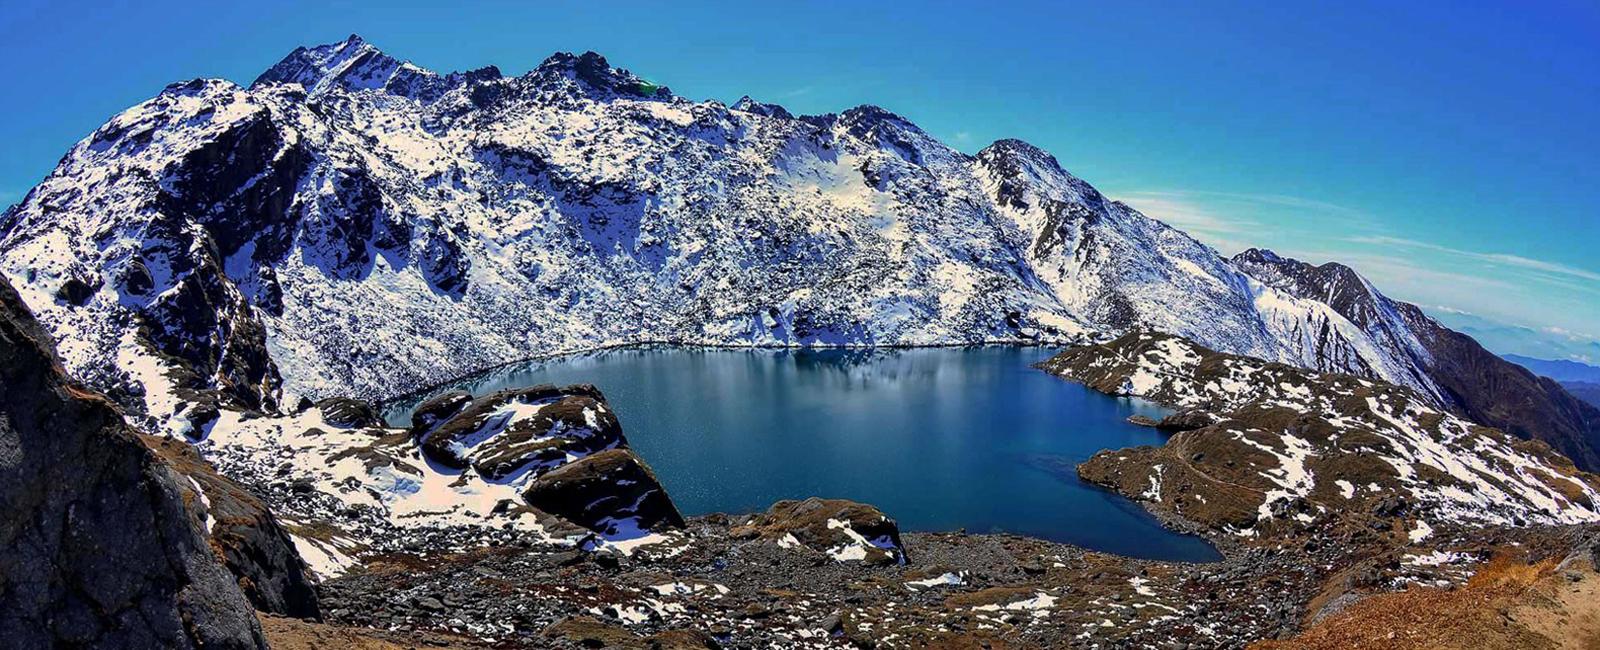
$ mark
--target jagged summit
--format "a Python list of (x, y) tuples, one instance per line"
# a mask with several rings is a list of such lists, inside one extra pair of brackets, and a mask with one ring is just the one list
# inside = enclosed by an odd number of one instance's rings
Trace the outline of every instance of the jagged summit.
[(665, 99), (674, 97), (667, 87), (649, 82), (625, 69), (613, 68), (603, 56), (593, 51), (587, 51), (580, 55), (564, 52), (558, 52), (550, 56), (531, 72), (527, 77), (539, 79), (564, 78), (576, 83), (589, 96), (600, 99), (618, 97)]
[(324, 80), (352, 68), (366, 68), (372, 72), (386, 70), (391, 73), (401, 65), (399, 61), (385, 54), (364, 40), (358, 35), (353, 34), (343, 41), (310, 47), (298, 47), (282, 60), (264, 72), (253, 82), (252, 88), (271, 83), (298, 83), (311, 92)]
[(1319, 265), (1284, 256), (1270, 249), (1253, 247), (1240, 252), (1233, 257), (1234, 261), (1241, 263), (1269, 265), (1285, 265), (1297, 268), (1314, 270), (1325, 274), (1359, 278), (1359, 273), (1352, 268), (1342, 263), (1335, 261), (1326, 262)]
[(491, 65), (474, 70), (443, 75), (390, 56), (357, 35), (353, 34), (343, 41), (311, 47), (298, 47), (281, 61), (261, 74), (252, 84), (252, 90), (271, 84), (292, 83), (302, 85), (310, 95), (319, 95), (334, 87), (347, 91), (382, 89), (394, 94), (425, 101), (435, 100), (450, 89), (467, 83), (499, 79), (502, 75), (497, 67)]
[(755, 100), (748, 95), (744, 95), (729, 108), (733, 110), (786, 119), (791, 119), (795, 116), (781, 105), (771, 103), (764, 103)]
[(978, 152), (977, 156), (982, 160), (995, 161), (1018, 159), (1042, 165), (1053, 171), (1064, 171), (1055, 157), (1048, 152), (1028, 142), (1019, 139), (1007, 138), (998, 140)]
[[(389, 55), (356, 34), (342, 41), (310, 47), (299, 47), (256, 79), (251, 88), (258, 89), (274, 84), (299, 84), (312, 96), (320, 96), (335, 88), (345, 91), (377, 90), (427, 103), (435, 101), (453, 89), (477, 83), (498, 81), (504, 78), (500, 70), (492, 65), (465, 72), (454, 72), (443, 75)], [(588, 52), (578, 55), (566, 52), (558, 52), (550, 56), (518, 81), (536, 88), (563, 88), (585, 97), (604, 99), (619, 97), (669, 99), (673, 96), (668, 88), (649, 82), (626, 70), (613, 68), (599, 53)]]

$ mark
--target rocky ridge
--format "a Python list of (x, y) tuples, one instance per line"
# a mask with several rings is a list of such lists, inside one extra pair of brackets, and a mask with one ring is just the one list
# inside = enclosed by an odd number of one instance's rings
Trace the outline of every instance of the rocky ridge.
[(1253, 248), (1234, 257), (1232, 262), (1251, 276), (1268, 285), (1303, 298), (1318, 297), (1376, 340), (1384, 341), (1387, 347), (1404, 350), (1417, 361), (1414, 369), (1427, 374), (1440, 389), (1440, 405), (1475, 422), (1500, 429), (1519, 437), (1546, 441), (1581, 467), (1593, 471), (1600, 470), (1600, 408), (1581, 400), (1573, 391), (1553, 380), (1538, 375), (1487, 350), (1470, 337), (1444, 327), (1415, 305), (1389, 299), (1351, 268), (1335, 262), (1316, 266)]
[(1346, 375), (1324, 375), (1284, 365), (1215, 352), (1181, 338), (1157, 333), (1133, 333), (1108, 343), (1065, 351), (1040, 365), (1045, 370), (1111, 394), (1140, 397), (1183, 410), (1156, 425), (1178, 431), (1165, 446), (1102, 452), (1078, 468), (1083, 477), (1215, 529), (1240, 536), (1305, 534), (1369, 515), (1397, 517), (1407, 523), (1401, 533), (1419, 541), (1443, 524), (1570, 524), (1600, 521), (1600, 477), (1583, 472), (1543, 442), (1522, 440), (1437, 409), (1413, 390)]

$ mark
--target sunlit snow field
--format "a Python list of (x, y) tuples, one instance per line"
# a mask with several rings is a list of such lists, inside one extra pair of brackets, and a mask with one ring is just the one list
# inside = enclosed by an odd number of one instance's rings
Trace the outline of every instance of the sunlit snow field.
[[(1079, 481), (1071, 468), (1100, 449), (1163, 443), (1163, 433), (1124, 422), (1130, 414), (1162, 415), (1158, 406), (1109, 397), (1030, 367), (1051, 353), (1037, 348), (987, 347), (861, 351), (721, 350), (670, 348), (620, 349), (527, 364), (458, 383), (474, 394), (541, 383), (594, 383), (617, 411), (630, 443), (653, 468), (685, 515), (763, 510), (777, 500), (815, 496), (846, 498), (877, 505), (909, 530), (1020, 533), (1138, 557), (1181, 560), (1213, 560), (1217, 554), (1201, 540), (1167, 531), (1131, 502)], [(407, 425), (412, 402), (393, 403), (384, 414), (394, 424)]]

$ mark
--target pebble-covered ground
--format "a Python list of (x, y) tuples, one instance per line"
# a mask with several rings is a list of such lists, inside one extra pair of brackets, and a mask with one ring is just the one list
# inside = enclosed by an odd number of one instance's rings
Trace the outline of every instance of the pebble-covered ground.
[(1141, 561), (1023, 537), (950, 533), (905, 534), (906, 564), (842, 562), (811, 548), (740, 535), (743, 517), (708, 516), (692, 519), (686, 533), (663, 545), (636, 549), (633, 555), (499, 546), (466, 553), (427, 557), (398, 553), (372, 559), (365, 567), (322, 585), (322, 606), (329, 623), (384, 629), (458, 633), (497, 647), (941, 647), (1212, 648), (1243, 647), (1253, 640), (1292, 637), (1310, 605), (1415, 585), (1446, 586), (1461, 583), (1498, 549), (1515, 547), (1550, 555), (1570, 550), (1582, 531), (1594, 536), (1600, 529), (1579, 527), (1464, 531), (1421, 546), (1354, 547), (1339, 539), (1290, 547), (1233, 547), (1219, 563), (1196, 564)]

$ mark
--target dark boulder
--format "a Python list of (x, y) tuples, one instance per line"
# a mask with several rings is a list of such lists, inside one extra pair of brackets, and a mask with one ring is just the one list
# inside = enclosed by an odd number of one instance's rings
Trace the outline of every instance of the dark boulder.
[(344, 397), (326, 398), (315, 405), (322, 412), (323, 420), (333, 426), (348, 429), (384, 427), (384, 422), (372, 405), (362, 400)]
[(684, 526), (684, 520), (649, 467), (630, 450), (613, 448), (566, 464), (533, 480), (522, 494), (528, 504), (545, 512), (559, 516), (607, 537), (627, 536), (637, 531), (653, 531)]
[(764, 539), (786, 545), (797, 544), (842, 560), (860, 560), (869, 564), (887, 564), (904, 563), (907, 557), (896, 522), (875, 507), (846, 500), (813, 498), (802, 501), (787, 500), (776, 503), (766, 512), (753, 518), (750, 522), (731, 531), (737, 537)]
[(1216, 417), (1204, 411), (1196, 409), (1188, 409), (1171, 414), (1161, 419), (1155, 426), (1160, 429), (1171, 432), (1177, 432), (1201, 429), (1216, 422)]
[(0, 545), (7, 549), (0, 564), (0, 648), (266, 648), (255, 613), (232, 576), (212, 552), (171, 471), (139, 439), (110, 401), (67, 380), (51, 349), (52, 343), (8, 283), (0, 278), (0, 390), (6, 397), (0, 407)]
[(71, 306), (84, 306), (99, 288), (97, 280), (87, 281), (78, 277), (70, 277), (58, 289), (56, 293), (57, 298)]

